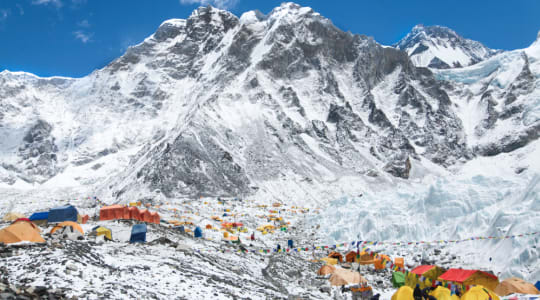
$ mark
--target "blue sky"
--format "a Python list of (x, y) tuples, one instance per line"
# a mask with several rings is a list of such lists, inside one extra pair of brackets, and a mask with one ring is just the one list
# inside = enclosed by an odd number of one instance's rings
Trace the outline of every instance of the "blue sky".
[[(274, 0), (65, 0), (0, 0), (0, 70), (25, 71), (44, 76), (58, 75), (80, 77), (104, 66), (122, 54), (129, 45), (138, 43), (153, 33), (164, 20), (172, 18), (187, 18), (195, 8), (201, 5), (210, 4), (230, 10), (239, 16), (246, 11), (257, 9), (266, 14), (283, 1)], [(355, 33), (372, 36), (380, 43), (393, 44), (405, 35), (416, 24), (449, 26), (463, 36), (479, 41), (492, 48), (501, 49), (514, 49), (527, 47), (533, 42), (540, 27), (540, 0), (494, 0), (490, 1), (470, 0), (415, 0), (411, 1), (397, 0), (353, 0), (347, 1), (299, 0), (295, 3), (314, 8), (324, 16), (329, 18), (341, 29)]]

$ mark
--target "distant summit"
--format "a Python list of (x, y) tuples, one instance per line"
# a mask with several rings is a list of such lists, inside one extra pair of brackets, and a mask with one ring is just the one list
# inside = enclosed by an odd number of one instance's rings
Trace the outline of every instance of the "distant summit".
[(413, 64), (419, 67), (427, 67), (440, 69), (455, 68), (463, 67), (475, 64), (492, 56), (499, 51), (490, 49), (479, 42), (463, 38), (454, 31), (446, 27), (440, 26), (430, 26), (416, 25), (411, 32), (396, 44), (395, 47), (406, 52), (410, 55)]

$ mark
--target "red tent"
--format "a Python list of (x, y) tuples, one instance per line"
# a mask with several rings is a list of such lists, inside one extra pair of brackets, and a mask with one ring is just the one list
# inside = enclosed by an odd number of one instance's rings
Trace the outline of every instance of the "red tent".
[(232, 227), (236, 228), (237, 227), (243, 227), (244, 225), (245, 224), (238, 222), (234, 222), (236, 223), (232, 223)]
[(451, 281), (461, 283), (465, 281), (470, 277), (477, 272), (479, 272), (483, 274), (496, 280), (498, 280), (498, 277), (492, 274), (485, 272), (477, 270), (454, 269), (453, 269), (449, 269), (449, 270), (440, 276), (439, 278), (446, 281)]
[(421, 275), (435, 267), (436, 266), (428, 265), (422, 265), (415, 268), (410, 272), (413, 273), (419, 276), (421, 276)]

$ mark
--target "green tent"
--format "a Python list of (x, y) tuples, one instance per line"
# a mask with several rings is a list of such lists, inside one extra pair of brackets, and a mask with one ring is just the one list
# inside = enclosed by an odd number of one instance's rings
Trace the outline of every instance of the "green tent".
[(392, 274), (392, 278), (391, 280), (394, 288), (398, 288), (405, 285), (405, 274), (401, 272), (393, 272)]

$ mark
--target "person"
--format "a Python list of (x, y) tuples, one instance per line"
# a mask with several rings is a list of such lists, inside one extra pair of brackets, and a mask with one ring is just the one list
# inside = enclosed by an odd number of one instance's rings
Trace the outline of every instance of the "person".
[(251, 240), (254, 241), (255, 240), (255, 236), (254, 231), (251, 235)]
[(277, 251), (279, 252), (281, 249), (281, 247), (279, 243), (277, 246)]
[(422, 290), (420, 288), (419, 284), (416, 284), (416, 287), (414, 288), (413, 295), (414, 300), (421, 300), (423, 299), (422, 294)]

